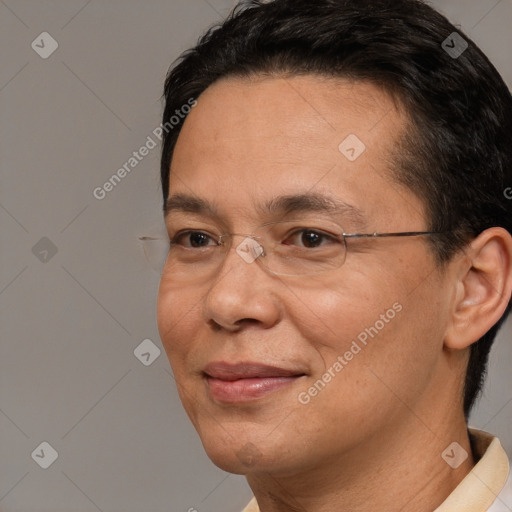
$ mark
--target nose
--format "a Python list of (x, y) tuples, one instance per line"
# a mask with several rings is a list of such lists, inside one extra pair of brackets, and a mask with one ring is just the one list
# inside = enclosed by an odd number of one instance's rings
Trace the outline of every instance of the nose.
[(264, 257), (263, 248), (257, 241), (243, 235), (238, 235), (238, 239), (233, 237), (230, 245), (226, 250), (225, 258), (218, 273), (212, 280), (208, 286), (208, 290), (203, 303), (204, 320), (209, 324), (219, 326), (230, 331), (238, 331), (243, 323), (257, 323), (266, 328), (273, 326), (278, 322), (281, 315), (281, 302), (278, 296), (279, 290), (283, 285), (279, 277), (268, 273), (264, 267), (259, 261), (260, 257)]

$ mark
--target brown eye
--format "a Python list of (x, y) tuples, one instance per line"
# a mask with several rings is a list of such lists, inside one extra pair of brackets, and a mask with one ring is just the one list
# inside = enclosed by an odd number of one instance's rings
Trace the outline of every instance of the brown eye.
[(316, 230), (308, 229), (302, 229), (294, 232), (288, 237), (286, 241), (295, 240), (295, 245), (297, 244), (297, 240), (300, 240), (299, 247), (311, 248), (315, 248), (324, 245), (321, 241), (325, 240), (333, 242), (337, 242), (336, 237), (327, 234)]
[(208, 241), (213, 241), (213, 245), (217, 245), (210, 235), (200, 231), (186, 231), (176, 235), (171, 241), (171, 245), (180, 245), (185, 247), (189, 247), (196, 248), (205, 247), (212, 244), (208, 244)]

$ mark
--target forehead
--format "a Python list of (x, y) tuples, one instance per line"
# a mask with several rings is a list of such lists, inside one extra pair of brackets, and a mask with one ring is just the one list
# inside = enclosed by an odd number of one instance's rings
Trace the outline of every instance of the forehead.
[[(372, 133), (377, 124), (385, 119), (385, 124), (394, 126), (395, 131), (400, 127), (402, 120), (396, 106), (388, 94), (370, 83), (308, 75), (306, 76), (280, 77), (224, 78), (210, 86), (198, 99), (198, 104), (188, 116), (181, 133), (179, 139), (197, 138), (194, 142), (195, 147), (221, 143), (225, 149), (241, 147), (248, 149), (248, 142), (255, 139), (268, 145), (268, 149), (279, 149), (284, 153), (296, 153), (300, 156), (315, 148), (321, 151), (337, 149), (337, 141), (345, 134), (356, 132), (370, 144), (385, 143), (390, 137), (383, 138), (380, 132)], [(281, 144), (287, 138), (289, 145)]]
[[(366, 197), (367, 202), (373, 200), (370, 190), (391, 186), (387, 177), (391, 151), (405, 124), (405, 118), (387, 94), (372, 84), (313, 76), (289, 77), (224, 78), (211, 86), (198, 98), (198, 104), (187, 117), (177, 142), (171, 166), (170, 193), (192, 193), (250, 214), (255, 201), (267, 201), (275, 194), (306, 193), (310, 190), (336, 192), (347, 202), (353, 204)], [(348, 140), (356, 153), (356, 159), (351, 161), (341, 149)]]

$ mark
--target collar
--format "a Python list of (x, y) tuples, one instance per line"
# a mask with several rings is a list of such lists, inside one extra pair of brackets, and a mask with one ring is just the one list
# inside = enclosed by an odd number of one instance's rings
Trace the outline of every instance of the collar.
[(448, 497), (434, 512), (484, 512), (490, 507), (506, 483), (509, 471), (509, 465), (507, 456), (498, 438), (480, 430), (469, 428), (469, 434), (474, 455), (477, 462), (473, 468)]

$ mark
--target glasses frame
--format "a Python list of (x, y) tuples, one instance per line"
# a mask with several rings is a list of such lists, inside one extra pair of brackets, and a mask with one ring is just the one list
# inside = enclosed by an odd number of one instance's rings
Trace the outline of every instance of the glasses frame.
[[(423, 236), (449, 233), (445, 231), (405, 231), (403, 232), (389, 232), (381, 233), (377, 232), (371, 233), (343, 233), (336, 235), (342, 239), (345, 249), (344, 253), (345, 257), (337, 269), (344, 264), (348, 250), (346, 238), (369, 238), (408, 237)], [(233, 233), (224, 233), (220, 235), (208, 235), (217, 242), (217, 246), (225, 246), (223, 239), (227, 237), (240, 236), (257, 240), (262, 238), (262, 236), (249, 234)], [(171, 244), (172, 242), (166, 237), (141, 236), (137, 238), (142, 242), (147, 241), (167, 241)], [(307, 274), (287, 274), (271, 271), (266, 265), (262, 263), (265, 268), (272, 274), (282, 276), (291, 276), (295, 277), (321, 274), (322, 272)], [(258, 240), (258, 243), (262, 249), (262, 253), (254, 260), (259, 260), (261, 256), (266, 256), (265, 247)], [(289, 221), (278, 221), (264, 224), (257, 229), (267, 226)], [(312, 231), (316, 230), (312, 227)], [(200, 229), (195, 231), (201, 231)]]

